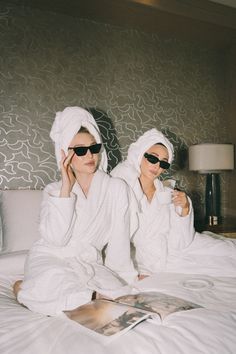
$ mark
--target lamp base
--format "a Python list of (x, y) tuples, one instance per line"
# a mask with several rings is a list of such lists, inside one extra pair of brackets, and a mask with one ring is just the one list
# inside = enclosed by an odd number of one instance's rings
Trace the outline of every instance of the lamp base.
[(222, 222), (220, 222), (220, 218), (217, 216), (208, 216), (207, 221), (206, 219), (206, 224), (210, 226), (218, 225)]
[(218, 173), (209, 173), (208, 175), (207, 173), (206, 188), (205, 200), (206, 204), (206, 224), (210, 226), (219, 224), (221, 220), (220, 213), (220, 177)]

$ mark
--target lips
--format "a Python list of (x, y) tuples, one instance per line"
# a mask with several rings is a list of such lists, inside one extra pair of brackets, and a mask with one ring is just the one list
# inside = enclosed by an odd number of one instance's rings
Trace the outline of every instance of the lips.
[(149, 170), (150, 173), (154, 175), (155, 175), (159, 172), (156, 170)]
[(89, 167), (91, 167), (95, 166), (95, 162), (93, 161), (83, 164), (87, 166)]

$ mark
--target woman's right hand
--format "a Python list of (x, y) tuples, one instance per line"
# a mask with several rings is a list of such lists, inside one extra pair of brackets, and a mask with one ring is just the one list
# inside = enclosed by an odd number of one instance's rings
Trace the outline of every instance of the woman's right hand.
[(62, 181), (62, 185), (60, 193), (60, 197), (69, 197), (72, 189), (74, 185), (76, 179), (73, 171), (71, 167), (71, 161), (74, 155), (74, 151), (70, 150), (67, 156), (63, 150), (61, 150), (61, 159), (60, 164)]

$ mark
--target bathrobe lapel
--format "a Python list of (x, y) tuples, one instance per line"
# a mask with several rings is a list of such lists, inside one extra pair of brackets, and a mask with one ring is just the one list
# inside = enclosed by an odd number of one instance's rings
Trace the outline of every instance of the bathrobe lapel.
[(78, 184), (74, 186), (73, 190), (78, 196), (76, 206), (76, 210), (78, 221), (77, 226), (75, 230), (79, 236), (79, 240), (89, 242), (95, 238), (99, 237), (99, 232), (104, 222), (109, 222), (106, 219), (106, 214), (110, 205), (106, 204), (107, 191), (110, 178), (107, 174), (103, 172), (98, 170), (95, 174), (92, 180), (88, 195), (86, 197), (83, 192), (81, 188)]

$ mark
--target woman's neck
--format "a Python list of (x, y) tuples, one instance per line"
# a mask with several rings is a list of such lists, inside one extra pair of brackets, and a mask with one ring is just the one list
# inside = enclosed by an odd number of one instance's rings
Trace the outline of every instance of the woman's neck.
[(80, 186), (85, 196), (87, 197), (90, 187), (94, 174), (87, 174), (79, 173), (81, 174), (77, 174), (76, 177), (77, 182)]
[(148, 201), (151, 202), (151, 201), (156, 190), (156, 188), (154, 184), (154, 180), (150, 180), (150, 179), (141, 174), (139, 178), (139, 181), (144, 194), (146, 195)]

